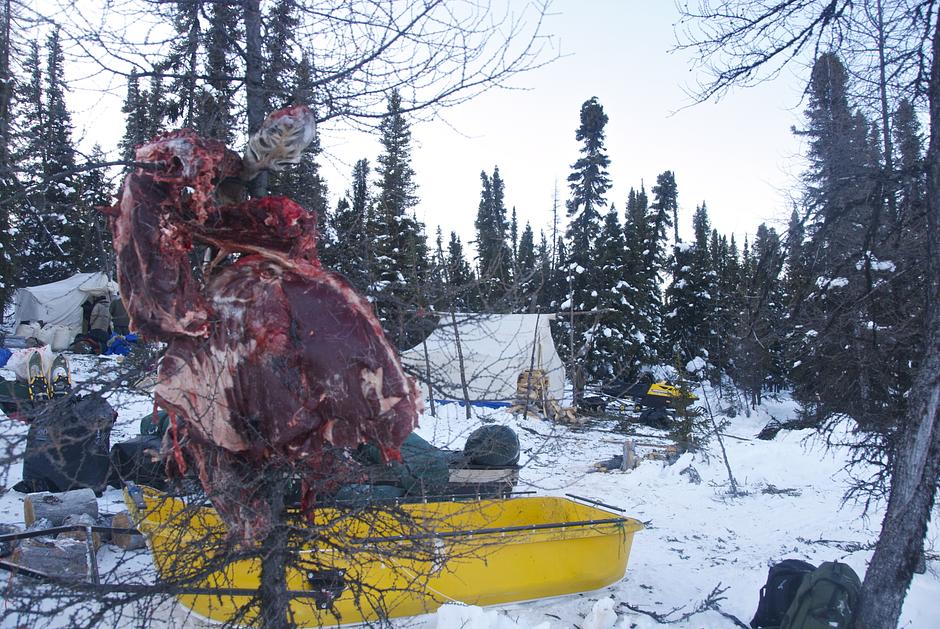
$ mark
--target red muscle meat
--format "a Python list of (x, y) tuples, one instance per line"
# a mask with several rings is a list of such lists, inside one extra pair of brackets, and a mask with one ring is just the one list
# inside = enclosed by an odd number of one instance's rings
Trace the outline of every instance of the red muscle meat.
[[(253, 165), (244, 168), (241, 158), (220, 143), (178, 130), (137, 148), (136, 160), (144, 164), (126, 177), (118, 205), (109, 211), (118, 265), (118, 280), (134, 328), (150, 339), (166, 341), (167, 348), (159, 370), (155, 400), (175, 417), (164, 448), (171, 468), (195, 467), (204, 488), (234, 537), (247, 543), (264, 537), (275, 518), (263, 489), (264, 473), (274, 463), (301, 481), (309, 493), (354, 465), (347, 451), (364, 442), (376, 443), (388, 459), (398, 458), (398, 447), (416, 425), (422, 401), (414, 380), (407, 376), (367, 302), (343, 278), (321, 267), (316, 254), (316, 216), (288, 199), (274, 196), (233, 203), (232, 192), (262, 164), (288, 163), (274, 142), (253, 143), (249, 158)], [(241, 253), (235, 264), (211, 267), (204, 279), (194, 278), (190, 256), (194, 243), (206, 243), (221, 253)], [(296, 107), (271, 114), (267, 129), (296, 139), (312, 117), (307, 109)]]

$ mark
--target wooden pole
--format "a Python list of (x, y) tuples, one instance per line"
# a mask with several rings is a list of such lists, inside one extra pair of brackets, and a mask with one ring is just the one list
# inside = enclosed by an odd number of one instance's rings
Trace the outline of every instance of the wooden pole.
[(466, 419), (471, 419), (471, 413), (469, 393), (466, 377), (462, 350), (460, 336), (455, 314), (451, 309), (451, 319), (454, 330), (460, 378), (465, 406)]
[(432, 375), (427, 344), (426, 337), (422, 341), (426, 370), (426, 376), (429, 400), (430, 408), (430, 412), (432, 416), (436, 417), (435, 401), (434, 399), (432, 383)]

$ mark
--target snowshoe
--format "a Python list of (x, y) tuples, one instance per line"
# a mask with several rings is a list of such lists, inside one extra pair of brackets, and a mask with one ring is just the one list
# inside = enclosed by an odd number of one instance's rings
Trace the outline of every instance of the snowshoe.
[(50, 371), (49, 382), (49, 398), (60, 398), (68, 396), (71, 392), (72, 386), (72, 380), (69, 365), (66, 357), (62, 354), (58, 354), (53, 361)]
[(50, 397), (48, 380), (46, 376), (45, 367), (42, 354), (38, 350), (30, 353), (27, 369), (28, 376), (27, 381), (27, 388), (30, 401), (35, 403), (41, 401), (48, 400)]

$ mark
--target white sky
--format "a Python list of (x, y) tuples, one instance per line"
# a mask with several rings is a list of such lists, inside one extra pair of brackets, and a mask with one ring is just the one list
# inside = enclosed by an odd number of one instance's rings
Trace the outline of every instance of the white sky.
[[(561, 218), (568, 195), (567, 177), (581, 147), (575, 139), (581, 103), (596, 95), (609, 118), (606, 143), (613, 187), (606, 198), (623, 212), (628, 191), (643, 181), (649, 194), (659, 172), (674, 170), (678, 182), (681, 232), (689, 234), (694, 206), (706, 200), (714, 226), (725, 234), (735, 233), (740, 242), (764, 220), (785, 224), (791, 208), (788, 194), (795, 190), (801, 165), (799, 140), (792, 135), (789, 127), (802, 125), (800, 95), (806, 78), (785, 74), (773, 82), (731, 93), (721, 101), (692, 106), (684, 88), (695, 84), (689, 53), (669, 53), (676, 41), (672, 25), (679, 19), (671, 0), (555, 0), (544, 28), (563, 57), (548, 66), (513, 79), (513, 90), (495, 90), (445, 112), (446, 120), (413, 124), (413, 163), (419, 188), (418, 217), (425, 222), (431, 243), (438, 224), (446, 235), (454, 229), (467, 244), (474, 236), (473, 223), (479, 202), (481, 169), (489, 173), (498, 165), (506, 186), (506, 209), (517, 208), (520, 233), (526, 221), (549, 234), (553, 196), (557, 185)], [(339, 130), (326, 124), (321, 127), (322, 167), (329, 186), (331, 208), (348, 188), (352, 164), (365, 157), (374, 165), (381, 148), (375, 136)], [(87, 104), (76, 113), (76, 136), (113, 150), (123, 131), (119, 110), (125, 86), (110, 85), (110, 94), (97, 93), (98, 105)], [(88, 96), (78, 91), (73, 95), (82, 103)]]
[[(801, 166), (798, 157), (800, 146), (789, 127), (800, 124), (802, 79), (789, 75), (751, 89), (735, 91), (720, 102), (685, 107), (692, 102), (682, 88), (694, 84), (688, 53), (668, 53), (675, 43), (673, 24), (678, 17), (671, 0), (558, 0), (546, 25), (564, 57), (546, 67), (516, 78), (514, 84), (527, 90), (495, 90), (447, 112), (446, 121), (413, 125), (413, 163), (419, 187), (418, 217), (426, 222), (432, 243), (437, 224), (448, 234), (452, 228), (467, 242), (474, 237), (473, 223), (480, 199), (480, 170), (490, 173), (497, 164), (506, 185), (506, 210), (517, 209), (521, 231), (526, 221), (549, 234), (553, 194), (557, 183), (562, 217), (568, 192), (566, 179), (581, 147), (575, 137), (582, 102), (597, 95), (609, 119), (606, 132), (612, 187), (606, 199), (623, 211), (629, 189), (644, 183), (649, 194), (658, 173), (673, 169), (678, 183), (682, 233), (691, 233), (691, 217), (696, 205), (706, 200), (714, 226), (726, 234), (753, 233), (761, 221), (787, 221), (792, 206), (787, 194), (794, 189)], [(375, 138), (333, 136), (323, 128), (324, 166), (333, 202), (348, 188), (353, 162), (365, 156), (372, 164), (381, 150)]]

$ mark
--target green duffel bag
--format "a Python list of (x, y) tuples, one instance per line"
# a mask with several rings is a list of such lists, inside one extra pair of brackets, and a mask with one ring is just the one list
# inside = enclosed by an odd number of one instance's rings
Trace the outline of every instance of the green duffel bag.
[(804, 577), (793, 601), (788, 608), (781, 622), (780, 629), (851, 629), (861, 587), (861, 581), (852, 568), (839, 562), (825, 562)]
[(372, 478), (383, 483), (392, 482), (410, 496), (421, 496), (442, 495), (447, 493), (449, 480), (449, 453), (442, 451), (414, 433), (410, 433), (400, 447), (401, 461), (392, 461), (382, 466), (380, 451), (374, 444), (362, 444), (356, 453), (356, 457), (360, 462), (373, 467), (371, 471)]
[(333, 497), (338, 506), (353, 508), (362, 508), (377, 503), (390, 502), (402, 497), (406, 494), (403, 489), (389, 485), (349, 484), (341, 487)]
[(449, 471), (448, 458), (446, 454), (413, 432), (406, 438), (400, 449), (402, 458), (402, 462), (392, 462), (391, 466), (398, 477), (398, 485), (404, 489), (407, 495), (414, 496), (429, 496), (447, 494), (449, 479)]
[(165, 434), (169, 428), (170, 423), (168, 411), (164, 410), (159, 410), (156, 414), (156, 419), (153, 413), (146, 415), (140, 419), (140, 435), (147, 436), (161, 436)]

